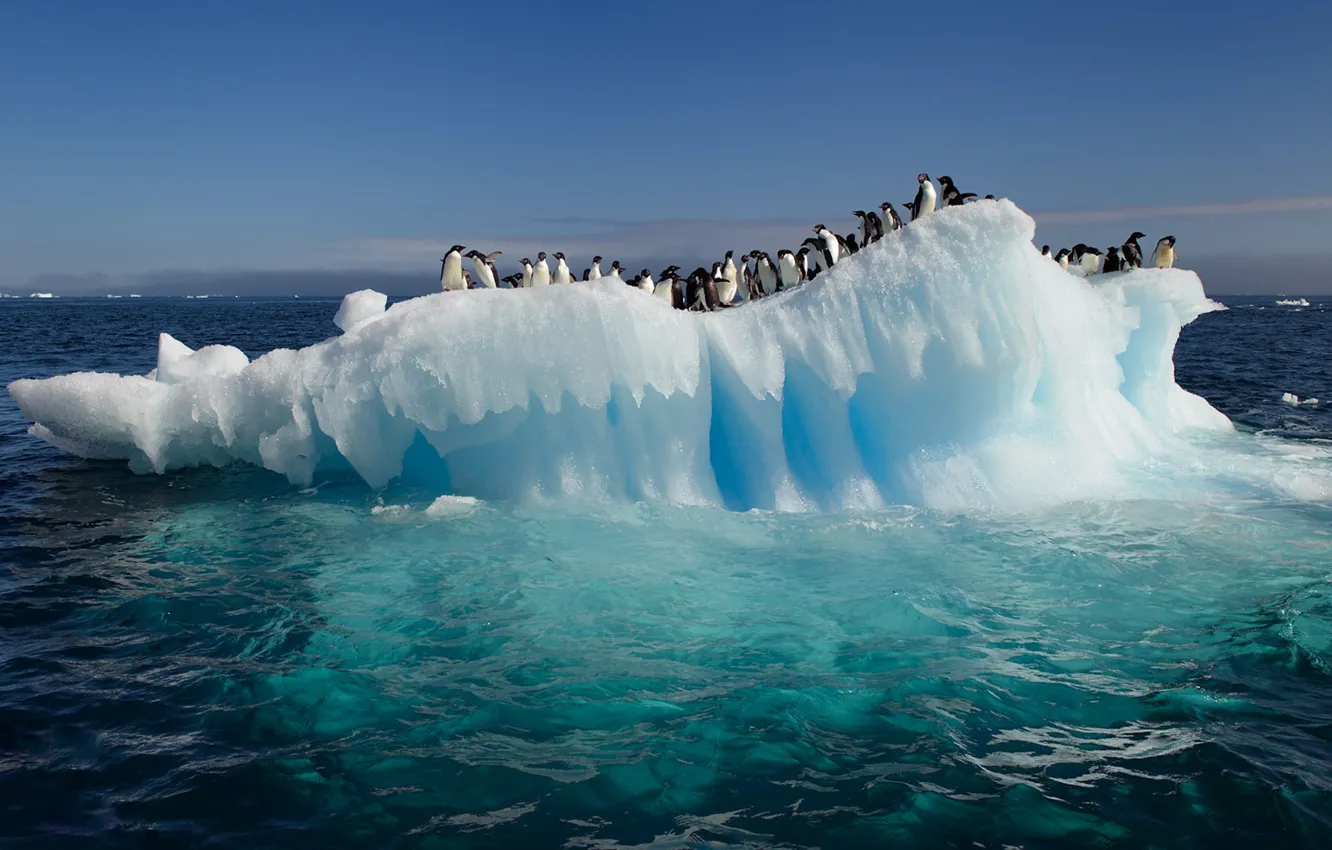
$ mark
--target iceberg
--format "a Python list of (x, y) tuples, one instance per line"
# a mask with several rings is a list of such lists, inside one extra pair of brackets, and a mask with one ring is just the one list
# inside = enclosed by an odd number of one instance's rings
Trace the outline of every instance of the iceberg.
[(723, 506), (735, 510), (869, 510), (892, 504), (1009, 510), (1129, 492), (1139, 472), (1204, 451), (1188, 435), (1231, 431), (1229, 419), (1174, 382), (1173, 350), (1183, 325), (1222, 306), (1208, 299), (1192, 271), (1145, 269), (1107, 276), (1095, 286), (1066, 273), (1035, 250), (1033, 220), (1009, 201), (988, 201), (942, 210), (851, 256), (810, 283), (748, 305), (706, 314), (686, 313), (623, 283), (433, 294), (384, 307), (379, 293), (354, 293), (337, 313), (342, 334), (301, 350), (275, 350), (248, 363), (238, 350), (216, 345), (193, 352), (166, 336), (155, 377), (78, 373), (8, 385), (35, 434), (83, 458), (126, 458), (135, 471), (159, 473), (200, 464), (250, 463), (307, 486), (323, 471), (350, 467), (373, 489), (401, 478), (444, 494), (494, 500), (563, 495)]
[(1302, 298), (1291, 299), (1287, 298), (1276, 300), (1276, 306), (1291, 306), (1306, 307), (1311, 306), (1309, 300)]

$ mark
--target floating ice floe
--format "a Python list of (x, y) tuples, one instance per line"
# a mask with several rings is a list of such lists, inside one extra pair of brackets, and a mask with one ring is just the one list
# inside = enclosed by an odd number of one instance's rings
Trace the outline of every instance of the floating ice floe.
[(1302, 400), (1296, 395), (1285, 391), (1282, 396), (1282, 401), (1287, 404), (1294, 406), (1317, 406), (1320, 400), (1316, 398), (1307, 398)]
[[(193, 352), (167, 344), (155, 378), (94, 373), (15, 381), (9, 389), (38, 436), (84, 457), (123, 458), (142, 473), (242, 461), (276, 471), (305, 487), (324, 469), (352, 468), (374, 489), (402, 477), (442, 493), (496, 499), (562, 495), (716, 505), (734, 509), (875, 509), (891, 502), (945, 509), (1021, 509), (1068, 500), (1133, 494), (1143, 471), (1176, 464), (1188, 472), (1205, 466), (1195, 434), (1233, 431), (1229, 419), (1174, 382), (1173, 350), (1182, 326), (1217, 308), (1190, 271), (1141, 268), (1093, 285), (1068, 275), (1033, 247), (1034, 222), (1009, 201), (946, 208), (847, 258), (808, 284), (737, 309), (689, 314), (623, 283), (437, 293), (379, 308), (379, 293), (354, 293), (337, 312), (341, 335), (297, 351), (279, 349), (248, 363), (237, 349), (216, 345)], [(1300, 492), (1322, 494), (1321, 477)]]
[(1277, 306), (1295, 306), (1306, 307), (1310, 306), (1310, 302), (1303, 298), (1299, 298), (1297, 299), (1282, 299), (1275, 302)]

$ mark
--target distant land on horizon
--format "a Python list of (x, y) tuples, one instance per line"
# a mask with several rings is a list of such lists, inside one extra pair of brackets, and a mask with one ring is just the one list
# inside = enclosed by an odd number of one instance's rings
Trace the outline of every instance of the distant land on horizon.
[[(17, 297), (39, 292), (71, 297), (134, 293), (145, 296), (210, 295), (332, 297), (367, 288), (399, 296), (413, 296), (439, 291), (436, 267), (424, 267), (420, 272), (383, 269), (207, 270), (167, 270), (140, 275), (39, 275), (25, 285), (0, 287), (0, 291)], [(1332, 295), (1332, 261), (1321, 257), (1285, 257), (1278, 260), (1247, 257), (1200, 257), (1194, 265), (1182, 260), (1178, 267), (1197, 271), (1208, 295)], [(655, 257), (625, 261), (631, 270), (646, 267), (654, 271), (681, 260)], [(687, 264), (705, 266), (714, 261), (698, 258)], [(570, 262), (579, 275), (587, 261)]]

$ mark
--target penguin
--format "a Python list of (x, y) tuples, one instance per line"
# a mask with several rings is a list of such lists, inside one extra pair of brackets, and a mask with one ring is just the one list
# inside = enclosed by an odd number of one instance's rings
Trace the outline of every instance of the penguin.
[(1079, 264), (1085, 274), (1089, 276), (1098, 273), (1100, 267), (1101, 255), (1099, 250), (1086, 246), (1082, 246), (1083, 250), (1079, 255)]
[(1175, 248), (1176, 238), (1172, 235), (1167, 235), (1158, 241), (1153, 254), (1153, 262), (1157, 269), (1170, 269), (1178, 258)]
[(747, 254), (741, 254), (738, 268), (737, 283), (737, 303), (744, 303), (751, 299), (753, 287), (753, 276), (749, 264), (749, 258)]
[(522, 267), (520, 288), (528, 288), (533, 285), (534, 267), (530, 258), (523, 258), (520, 262)]
[(802, 242), (802, 246), (809, 246), (811, 263), (815, 274), (831, 267), (831, 258), (823, 240), (813, 237), (809, 237)]
[(860, 247), (857, 243), (855, 233), (849, 233), (844, 240), (847, 254), (853, 255), (858, 252)]
[(782, 288), (790, 288), (798, 285), (803, 279), (800, 267), (795, 255), (789, 250), (783, 249), (778, 252), (778, 263), (779, 281)]
[(1055, 257), (1055, 260), (1062, 269), (1068, 270), (1069, 266), (1069, 259), (1070, 253), (1069, 249), (1063, 248), (1058, 251)]
[(1142, 232), (1134, 231), (1121, 247), (1123, 269), (1133, 269), (1140, 268), (1142, 264), (1142, 252), (1138, 240), (1147, 237)]
[(915, 205), (914, 201), (903, 202), (903, 207), (908, 211), (909, 215), (907, 220), (910, 221), (914, 220), (916, 216), (915, 209)]
[(755, 272), (759, 283), (759, 288), (763, 296), (771, 295), (778, 291), (779, 276), (770, 256), (765, 252), (755, 250), (752, 254), (756, 262)]
[(870, 244), (874, 241), (876, 237), (874, 229), (868, 217), (868, 213), (863, 210), (857, 210), (852, 212), (860, 222), (861, 232), (860, 243), (862, 247)]
[(912, 221), (934, 212), (937, 201), (937, 192), (927, 173), (922, 173), (917, 176), (919, 187), (912, 208)]
[(623, 270), (618, 260), (612, 263), (612, 266), (608, 274), (603, 277), (605, 277), (617, 281), (623, 282), (622, 274)]
[(472, 250), (466, 256), (472, 260), (475, 278), (486, 288), (497, 289), (499, 277), (493, 261), (495, 257), (500, 256), (503, 252), (494, 252), (489, 255), (484, 255), (476, 250)]
[(830, 268), (840, 260), (842, 249), (839, 238), (834, 234), (823, 224), (816, 224), (813, 228), (813, 232), (823, 240), (827, 257), (827, 266)]
[(463, 268), (462, 272), (463, 282), (463, 289), (470, 289), (474, 288), (474, 282), (471, 274), (469, 270)]
[(509, 288), (514, 289), (521, 288), (521, 284), (522, 274), (512, 274), (502, 278), (502, 282), (508, 284)]
[(679, 267), (672, 265), (663, 270), (659, 275), (654, 287), (653, 291), (655, 295), (666, 300), (673, 300), (675, 287), (679, 284), (676, 277)]
[[(866, 215), (866, 219), (870, 229), (871, 235), (870, 243), (876, 242), (883, 238), (884, 234), (884, 225), (878, 214), (870, 210)], [(862, 249), (867, 244), (862, 241)]]
[(795, 255), (795, 260), (801, 280), (806, 281), (811, 280), (817, 275), (817, 271), (812, 269), (810, 261), (810, 249), (807, 247), (802, 247)]
[(720, 302), (724, 305), (730, 305), (735, 299), (738, 289), (739, 272), (733, 261), (733, 251), (728, 250), (725, 256), (725, 264), (720, 266), (720, 274), (715, 274), (713, 279), (721, 279), (717, 286)]
[(599, 280), (603, 275), (600, 266), (602, 260), (602, 256), (594, 256), (589, 273), (585, 279), (592, 281)]
[(734, 286), (738, 280), (738, 270), (733, 260), (733, 250), (728, 250), (725, 255), (721, 272), (723, 277)]
[(984, 196), (984, 200), (997, 200), (995, 195), (991, 194), (988, 194)]
[(880, 236), (885, 235), (885, 229), (890, 227), (892, 231), (900, 231), (904, 226), (902, 220), (891, 202), (884, 202), (878, 206), (883, 213), (883, 224), (880, 228)]
[(977, 197), (976, 193), (959, 193), (954, 187), (944, 194), (944, 206), (957, 206), (964, 205), (969, 199), (973, 199)]
[(637, 285), (639, 289), (649, 294), (653, 294), (655, 289), (655, 284), (648, 268), (643, 268), (637, 279)]
[(1119, 254), (1119, 248), (1115, 247), (1108, 247), (1104, 256), (1104, 263), (1102, 269), (1102, 273), (1116, 272), (1121, 270), (1121, 260)]
[(440, 282), (442, 291), (455, 291), (465, 289), (466, 283), (463, 272), (462, 262), (464, 246), (455, 245), (447, 252), (445, 257), (441, 259), (441, 271)]
[(546, 258), (547, 256), (545, 252), (538, 253), (538, 260), (534, 267), (530, 285), (535, 287), (550, 285), (552, 280), (550, 270)]
[(1041, 253), (1044, 258), (1049, 259), (1053, 259), (1050, 246), (1047, 244), (1042, 247)]
[(565, 255), (561, 252), (557, 252), (553, 255), (557, 260), (557, 265), (552, 277), (552, 284), (569, 284), (573, 280), (571, 272), (567, 265)]
[(706, 311), (710, 309), (708, 301), (707, 286), (713, 279), (707, 270), (700, 267), (694, 270), (688, 277), (685, 287), (684, 299), (689, 311)]

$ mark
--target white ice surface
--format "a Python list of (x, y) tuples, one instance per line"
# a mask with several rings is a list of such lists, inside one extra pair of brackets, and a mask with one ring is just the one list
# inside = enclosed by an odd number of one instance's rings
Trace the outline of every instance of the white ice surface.
[(276, 350), (232, 372), (211, 367), (185, 376), (182, 368), (214, 347), (166, 361), (169, 380), (87, 373), (13, 382), (9, 388), (38, 435), (77, 455), (128, 458), (135, 470), (159, 472), (200, 463), (252, 462), (307, 486), (319, 470), (349, 465), (373, 488), (403, 476), (443, 493), (501, 499), (560, 494), (724, 505), (734, 509), (867, 509), (900, 502), (939, 508), (1016, 510), (1066, 500), (1142, 493), (1141, 473), (1167, 466), (1202, 476), (1219, 449), (1199, 447), (1198, 433), (1232, 431), (1227, 418), (1175, 383), (1172, 355), (1182, 325), (1219, 306), (1205, 297), (1199, 278), (1189, 271), (1145, 269), (1078, 280), (1039, 255), (1031, 218), (1003, 200), (941, 210), (843, 261), (809, 285), (739, 308), (708, 314), (684, 313), (635, 288), (607, 281), (563, 287), (440, 293), (394, 304), (381, 317), (301, 351)]
[(335, 325), (344, 332), (350, 331), (363, 323), (383, 315), (386, 309), (387, 295), (370, 289), (366, 289), (351, 293), (345, 296), (334, 318)]

